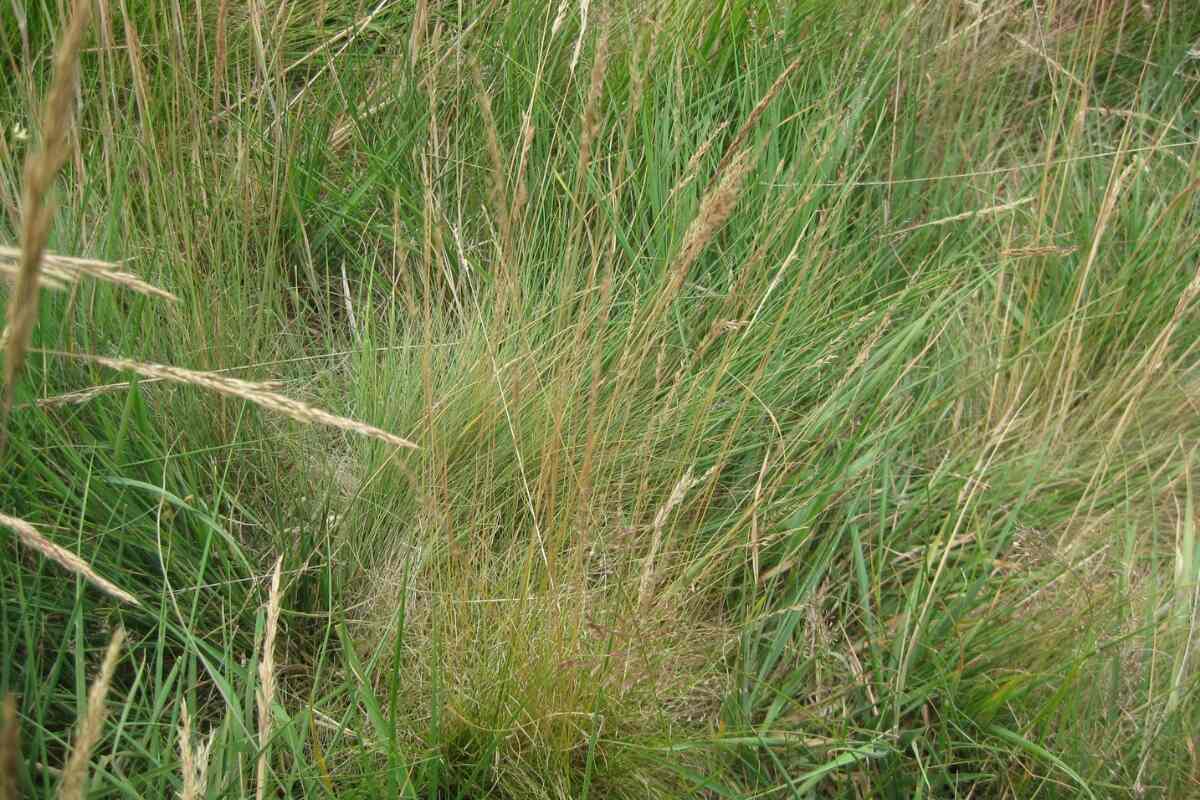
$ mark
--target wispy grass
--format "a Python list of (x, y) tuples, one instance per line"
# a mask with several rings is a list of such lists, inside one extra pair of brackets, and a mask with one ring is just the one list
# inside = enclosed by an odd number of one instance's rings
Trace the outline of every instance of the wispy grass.
[[(86, 774), (96, 795), (502, 797), (1191, 797), (1197, 785), (1195, 456), (1198, 417), (1195, 196), (1196, 19), (1176, 4), (980, 4), (679, 3), (330, 4), (97, 4), (76, 81), (51, 64), (51, 52), (76, 34), (52, 9), (32, 8), (4, 56), (14, 67), (0, 83), (0, 235), (18, 281), (28, 273), (17, 164), (54, 139), (28, 119), (43, 96), (60, 97), (58, 179), (59, 210), (39, 230), (39, 308), (14, 284), (7, 324), (22, 316), (23, 380), (14, 383), (0, 495), (14, 558), (0, 558), (0, 693), (17, 697), (21, 737), (0, 732), (0, 768), (21, 796), (55, 796), (60, 776)], [(127, 658), (109, 672), (114, 713), (93, 731), (88, 773), (77, 772), (70, 730), (96, 708), (86, 691), (112, 628), (128, 629)], [(89, 588), (107, 578), (140, 605)]]

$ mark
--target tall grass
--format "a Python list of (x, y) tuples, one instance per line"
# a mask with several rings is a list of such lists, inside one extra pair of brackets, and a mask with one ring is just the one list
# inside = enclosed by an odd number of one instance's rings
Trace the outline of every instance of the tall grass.
[[(7, 321), (28, 351), (6, 356), (7, 443), (0, 456), (0, 518), (16, 536), (0, 566), (0, 694), (16, 696), (17, 724), (0, 723), (0, 790), (47, 797), (84, 775), (94, 796), (581, 797), (1191, 796), (1198, 782), (1195, 635), (1200, 583), (1193, 462), (1199, 425), (1196, 200), (1200, 23), (1179, 4), (1014, 4), (597, 2), (188, 4), (96, 2), (86, 37), (49, 5), (17, 4), (0, 12), (0, 123), (0, 244), (16, 246)], [(62, 152), (58, 210), (39, 245), (40, 304), (31, 303), (21, 161), (44, 146)], [(123, 656), (101, 670), (111, 712), (101, 727), (87, 689), (113, 629), (128, 632)], [(60, 40), (78, 52), (78, 79), (50, 61)], [(73, 127), (34, 119), (48, 92)], [(98, 735), (81, 772), (75, 724)]]

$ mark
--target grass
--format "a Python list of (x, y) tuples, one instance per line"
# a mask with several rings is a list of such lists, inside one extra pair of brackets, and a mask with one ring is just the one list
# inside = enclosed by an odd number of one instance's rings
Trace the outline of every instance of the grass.
[(1191, 797), (1200, 781), (1195, 631), (1200, 605), (1195, 473), (1200, 401), (1196, 194), (1200, 23), (1181, 3), (710, 3), (691, 0), (592, 2), (194, 4), (82, 0), (91, 22), (75, 29), (65, 4), (8, 4), (0, 13), (0, 271), (6, 275), (5, 442), (0, 454), (0, 695), (0, 797), (102, 797)]

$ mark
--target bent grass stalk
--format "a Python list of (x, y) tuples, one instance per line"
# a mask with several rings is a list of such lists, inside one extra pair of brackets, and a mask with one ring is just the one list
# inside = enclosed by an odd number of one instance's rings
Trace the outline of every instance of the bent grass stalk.
[(203, 372), (165, 365), (83, 354), (61, 354), (93, 362), (112, 369), (133, 372), (146, 377), (202, 388), (218, 394), (247, 400), (267, 410), (275, 412), (306, 424), (318, 424), (373, 438), (396, 447), (418, 449), (415, 443), (371, 425), (340, 416), (285, 396), (268, 388), (265, 384), (225, 377), (211, 372)]
[(93, 584), (109, 595), (123, 602), (136, 606), (140, 605), (138, 599), (100, 575), (78, 555), (52, 542), (44, 536), (31, 524), (24, 520), (0, 513), (0, 524), (14, 531), (19, 541), (25, 546)]

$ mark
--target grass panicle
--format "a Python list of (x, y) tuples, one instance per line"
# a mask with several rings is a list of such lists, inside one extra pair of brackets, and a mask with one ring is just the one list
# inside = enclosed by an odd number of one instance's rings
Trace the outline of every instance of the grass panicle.
[(38, 314), (39, 284), (43, 260), (55, 211), (51, 196), (54, 181), (70, 154), (70, 134), (74, 127), (73, 112), (80, 55), (91, 12), (92, 0), (74, 0), (63, 37), (55, 53), (52, 83), (47, 94), (42, 115), (40, 147), (31, 150), (25, 161), (21, 212), (20, 253), (15, 283), (9, 298), (7, 320), (9, 331), (5, 351), (3, 417), (5, 421), (12, 402), (15, 383), (22, 366)]
[(63, 771), (61, 784), (57, 796), (59, 800), (82, 800), (86, 796), (88, 776), (92, 752), (100, 741), (107, 712), (107, 697), (125, 638), (125, 630), (119, 628), (114, 633), (106, 650), (100, 671), (92, 683), (87, 696), (87, 708), (79, 722), (75, 737), (71, 744), (71, 752)]
[(17, 536), (18, 541), (27, 548), (56, 563), (68, 571), (88, 581), (108, 595), (122, 602), (136, 606), (141, 605), (136, 598), (99, 574), (76, 554), (52, 542), (43, 535), (31, 524), (21, 519), (0, 513), (0, 524), (12, 530)]
[[(81, 278), (86, 277), (111, 284), (136, 293), (171, 302), (178, 300), (173, 294), (146, 282), (131, 273), (120, 270), (116, 264), (100, 260), (63, 256), (51, 253), (44, 253), (42, 258), (41, 275), (41, 285), (62, 290), (75, 283)], [(15, 278), (19, 274), (20, 249), (0, 246), (0, 273)]]
[(275, 391), (267, 384), (245, 381), (209, 372), (192, 370), (161, 364), (143, 363), (125, 359), (117, 359), (91, 355), (74, 356), (116, 370), (132, 372), (144, 377), (197, 387), (222, 395), (248, 401), (264, 409), (306, 424), (317, 424), (346, 431), (378, 440), (398, 448), (417, 448), (415, 443), (373, 426), (340, 416), (282, 395)]
[(259, 685), (256, 697), (258, 717), (258, 732), (259, 754), (256, 770), (256, 800), (262, 800), (266, 795), (268, 784), (268, 765), (273, 719), (272, 705), (275, 699), (276, 683), (275, 651), (279, 617), (281, 609), (281, 588), (282, 556), (276, 562), (271, 578), (266, 610), (266, 625), (263, 644), (263, 649), (258, 671)]

